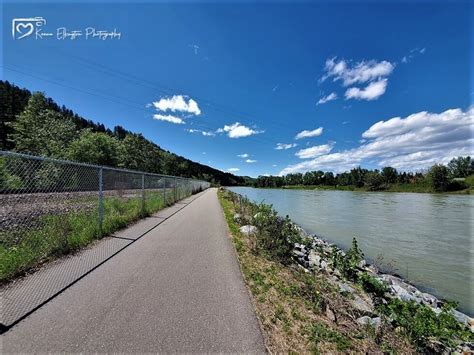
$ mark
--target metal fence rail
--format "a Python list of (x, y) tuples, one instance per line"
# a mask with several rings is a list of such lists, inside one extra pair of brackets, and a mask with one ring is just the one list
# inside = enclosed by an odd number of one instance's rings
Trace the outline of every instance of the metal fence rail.
[(33, 156), (12, 152), (0, 151), (0, 282), (5, 280), (43, 260), (79, 249), (94, 240), (110, 234), (134, 221), (147, 216), (188, 196), (208, 188), (209, 182), (192, 179), (128, 170)]

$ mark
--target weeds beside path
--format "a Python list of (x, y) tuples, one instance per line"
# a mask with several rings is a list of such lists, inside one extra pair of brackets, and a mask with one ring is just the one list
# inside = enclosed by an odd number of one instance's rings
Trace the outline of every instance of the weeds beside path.
[[(396, 333), (390, 326), (384, 325), (377, 331), (371, 326), (363, 327), (356, 323), (357, 312), (351, 308), (348, 301), (338, 290), (326, 275), (308, 273), (294, 265), (275, 260), (276, 255), (269, 255), (258, 243), (254, 236), (244, 236), (239, 230), (239, 225), (234, 217), (236, 213), (240, 213), (226, 191), (220, 191), (219, 196), (238, 256), (246, 283), (250, 290), (257, 313), (263, 327), (269, 350), (276, 353), (287, 352), (310, 352), (321, 353), (347, 351), (371, 352), (390, 351), (388, 352), (413, 353), (414, 349), (406, 338)], [(252, 214), (257, 212), (250, 209), (245, 213)], [(282, 229), (288, 227), (283, 223)]]

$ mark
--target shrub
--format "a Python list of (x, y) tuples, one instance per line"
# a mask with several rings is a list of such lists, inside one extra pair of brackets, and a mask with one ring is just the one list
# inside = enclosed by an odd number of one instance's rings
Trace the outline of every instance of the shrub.
[(353, 280), (357, 279), (357, 274), (359, 262), (363, 260), (364, 255), (358, 244), (357, 240), (354, 236), (353, 238), (351, 247), (345, 255), (341, 254), (337, 248), (333, 248), (332, 252), (330, 256), (332, 263), (334, 268), (336, 268), (346, 277)]
[(287, 216), (282, 219), (272, 207), (273, 206), (262, 203), (256, 207), (258, 211), (253, 219), (253, 222), (258, 229), (257, 237), (257, 251), (264, 251), (266, 255), (283, 263), (288, 263), (291, 259), (291, 253), (294, 247), (294, 243), (298, 242), (301, 240), (298, 229), (296, 227)]
[(373, 294), (378, 297), (382, 297), (388, 290), (388, 286), (383, 282), (365, 272), (359, 275), (359, 280), (358, 280), (363, 289), (367, 292)]
[(474, 341), (474, 335), (464, 325), (459, 323), (450, 312), (452, 308), (452, 304), (446, 304), (442, 309), (441, 313), (437, 314), (429, 307), (425, 305), (418, 305), (413, 301), (407, 302), (396, 299), (392, 299), (387, 305), (380, 305), (379, 310), (389, 318), (393, 320), (394, 326), (401, 327), (406, 334), (415, 345), (423, 352), (440, 349), (433, 349), (434, 344), (438, 342), (444, 346), (452, 348), (460, 341)]

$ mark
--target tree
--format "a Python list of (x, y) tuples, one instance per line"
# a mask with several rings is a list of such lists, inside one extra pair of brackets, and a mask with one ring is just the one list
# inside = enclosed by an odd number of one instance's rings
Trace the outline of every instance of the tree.
[(63, 158), (66, 156), (66, 149), (68, 145), (73, 139), (76, 133), (74, 124), (71, 120), (64, 117), (63, 115), (48, 108), (48, 104), (43, 93), (36, 92), (31, 96), (25, 109), (12, 124), (14, 132), (11, 136), (15, 146), (15, 150), (36, 155)]
[(127, 134), (121, 142), (122, 148), (120, 152), (119, 161), (120, 161), (119, 165), (128, 169), (157, 173), (162, 172), (161, 161), (161, 155), (159, 149), (152, 143), (139, 134)]
[(455, 178), (462, 178), (466, 177), (472, 173), (472, 161), (470, 156), (463, 157), (461, 156), (457, 158), (453, 158), (448, 164), (449, 173), (450, 177)]
[(357, 187), (362, 187), (364, 184), (365, 175), (366, 175), (368, 171), (366, 169), (362, 169), (359, 165), (359, 167), (355, 168), (350, 171), (351, 181), (351, 183)]
[(80, 138), (72, 142), (67, 153), (69, 158), (76, 161), (94, 164), (110, 166), (117, 166), (121, 147), (118, 140), (104, 133), (98, 132), (92, 132), (89, 130), (84, 130), (81, 135)]
[(447, 167), (441, 164), (436, 164), (431, 167), (431, 168), (428, 175), (430, 179), (432, 186), (434, 190), (440, 192), (445, 191), (448, 189), (449, 181), (449, 171)]
[(386, 183), (391, 184), (389, 183), (394, 183), (397, 181), (398, 173), (396, 169), (392, 167), (384, 167), (382, 170), (381, 174), (384, 181)]
[(365, 180), (367, 185), (369, 189), (370, 190), (374, 191), (379, 190), (384, 182), (384, 179), (381, 174), (377, 171), (369, 171), (365, 176)]

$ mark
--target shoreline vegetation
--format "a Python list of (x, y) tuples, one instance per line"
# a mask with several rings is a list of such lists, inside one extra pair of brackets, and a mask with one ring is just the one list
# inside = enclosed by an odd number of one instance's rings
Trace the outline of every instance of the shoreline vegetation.
[(419, 291), (415, 287), (392, 275), (382, 273), (373, 265), (367, 264), (355, 238), (350, 250), (344, 251), (315, 236), (307, 234), (287, 217), (279, 217), (270, 205), (257, 204), (240, 195), (224, 189), (219, 189), (218, 196), (224, 211), (245, 280), (248, 287), (270, 351), (275, 353), (288, 352), (311, 352), (315, 353), (344, 352), (433, 353), (470, 352), (474, 350), (473, 319), (455, 310), (456, 304)]
[(365, 191), (395, 192), (440, 193), (471, 194), (474, 190), (474, 160), (469, 156), (464, 157), (460, 156), (451, 160), (446, 166), (442, 164), (435, 164), (424, 173), (398, 172), (394, 167), (385, 167), (380, 170), (370, 170), (358, 167), (346, 172), (335, 174), (331, 172), (317, 171), (309, 171), (303, 174), (299, 173), (288, 174), (284, 176), (260, 176), (250, 185), (259, 188), (270, 188), (320, 190)]
[(376, 190), (372, 190), (367, 187), (357, 187), (353, 185), (344, 186), (324, 185), (286, 185), (278, 187), (262, 187), (252, 186), (252, 187), (268, 189), (277, 189), (300, 190), (310, 190), (333, 191), (371, 192), (387, 192), (410, 193), (425, 193), (448, 194), (470, 194), (474, 193), (474, 175), (471, 175), (465, 179), (467, 187), (458, 190), (450, 191), (434, 191), (429, 185), (425, 184), (414, 185), (410, 184), (392, 184)]

